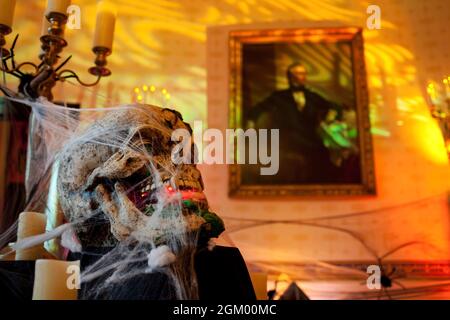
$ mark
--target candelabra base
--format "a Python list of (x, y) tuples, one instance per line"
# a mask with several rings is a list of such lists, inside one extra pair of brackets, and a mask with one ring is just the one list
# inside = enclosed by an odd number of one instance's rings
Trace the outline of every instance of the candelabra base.
[(103, 67), (93, 67), (89, 68), (89, 73), (96, 76), (104, 77), (109, 76), (111, 75), (111, 71), (107, 68)]
[(95, 66), (90, 68), (89, 72), (93, 75), (101, 77), (105, 77), (111, 75), (111, 71), (107, 68), (105, 67), (107, 64), (107, 56), (111, 55), (111, 51), (109, 48), (103, 47), (95, 47), (94, 46), (93, 51), (96, 55), (95, 64)]

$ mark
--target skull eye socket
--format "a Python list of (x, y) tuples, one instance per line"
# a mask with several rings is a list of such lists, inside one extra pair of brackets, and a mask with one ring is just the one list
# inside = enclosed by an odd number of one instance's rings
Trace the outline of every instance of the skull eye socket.
[(157, 154), (162, 152), (167, 148), (165, 147), (170, 140), (170, 134), (165, 134), (159, 130), (151, 128), (146, 127), (142, 127), (135, 132), (133, 137), (129, 146), (132, 148), (139, 150), (140, 148), (143, 152), (147, 152), (150, 154)]
[(93, 199), (90, 199), (89, 206), (91, 210), (96, 211), (99, 207), (99, 203)]

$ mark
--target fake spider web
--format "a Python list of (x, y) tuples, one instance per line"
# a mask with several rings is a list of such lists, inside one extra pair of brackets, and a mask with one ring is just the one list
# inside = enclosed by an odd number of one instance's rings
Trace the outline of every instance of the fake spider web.
[[(95, 281), (95, 287), (85, 294), (84, 298), (109, 298), (108, 293), (120, 288), (120, 284), (141, 274), (158, 273), (165, 274), (177, 299), (198, 299), (198, 288), (194, 266), (194, 255), (197, 250), (207, 248), (207, 240), (222, 228), (220, 218), (208, 210), (208, 204), (201, 192), (203, 188), (191, 164), (174, 165), (169, 148), (174, 125), (189, 129), (176, 112), (152, 106), (132, 105), (101, 109), (73, 109), (54, 105), (45, 100), (32, 102), (19, 99), (11, 99), (17, 103), (24, 103), (32, 108), (26, 182), (27, 204), (25, 211), (43, 212), (54, 221), (66, 218), (63, 225), (54, 225), (54, 230), (43, 235), (19, 242), (14, 249), (27, 247), (50, 240), (46, 244), (59, 258), (63, 254), (59, 245), (59, 240), (51, 239), (62, 234), (64, 245), (83, 254), (101, 255), (99, 252), (89, 252), (90, 248), (107, 247), (108, 251), (96, 262), (86, 268), (81, 275), (81, 284)], [(65, 190), (61, 185), (74, 183), (81, 178), (71, 174), (70, 170), (79, 170), (80, 164), (92, 174), (97, 167), (97, 176), (86, 175), (81, 182), (85, 187), (89, 176), (94, 190), (79, 188)], [(81, 157), (71, 157), (78, 149), (106, 153), (103, 157), (96, 157), (97, 163), (90, 163), (89, 152), (81, 153)], [(1, 238), (3, 248), (14, 233), (16, 225)], [(134, 128), (120, 117), (134, 118)], [(121, 159), (114, 158), (127, 157), (124, 170), (120, 170)], [(75, 210), (69, 205), (78, 206), (78, 201), (85, 207)], [(128, 172), (138, 162), (139, 170)], [(107, 204), (93, 194), (110, 200)], [(104, 211), (117, 215), (112, 219)], [(72, 193), (78, 193), (77, 197), (70, 199)], [(70, 201), (61, 198), (63, 192)], [(65, 167), (67, 161), (76, 162)], [(139, 117), (145, 118), (144, 124), (140, 122)], [(60, 207), (66, 201), (65, 209)], [(165, 115), (169, 115), (168, 119), (161, 118)], [(66, 169), (66, 174), (59, 173)]]

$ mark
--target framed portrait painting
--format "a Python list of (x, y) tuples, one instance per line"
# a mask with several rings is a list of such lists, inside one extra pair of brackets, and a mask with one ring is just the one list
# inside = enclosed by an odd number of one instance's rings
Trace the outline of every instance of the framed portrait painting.
[(353, 27), (334, 28), (318, 28), (232, 31), (229, 37), (230, 75), (230, 99), (229, 124), (232, 129), (278, 130), (278, 146), (269, 151), (272, 155), (277, 151), (278, 170), (274, 175), (261, 175), (261, 164), (231, 164), (229, 174), (229, 196), (261, 196), (370, 195), (375, 194), (374, 163), (370, 127), (362, 29)]

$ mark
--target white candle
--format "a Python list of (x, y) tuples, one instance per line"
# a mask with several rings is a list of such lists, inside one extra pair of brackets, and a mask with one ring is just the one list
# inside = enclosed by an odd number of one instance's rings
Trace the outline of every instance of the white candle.
[[(18, 241), (28, 237), (37, 235), (45, 233), (46, 227), (46, 217), (44, 214), (35, 212), (22, 212), (19, 216), (17, 236)], [(16, 260), (36, 260), (42, 258), (45, 252), (43, 245), (38, 245), (33, 247), (25, 249), (18, 249), (16, 253)]]
[(65, 14), (67, 14), (67, 9), (70, 5), (71, 4), (71, 0), (48, 0), (47, 7), (45, 13), (45, 15), (49, 14), (51, 12), (57, 12)]
[(254, 273), (250, 273), (252, 283), (255, 293), (257, 300), (266, 300), (268, 299), (267, 292), (267, 281), (268, 277), (266, 273), (256, 272), (252, 272)]
[(7, 26), (11, 28), (13, 23), (14, 12), (15, 8), (16, 0), (0, 0), (0, 24), (6, 25)]
[(94, 38), (93, 47), (103, 47), (112, 50), (112, 46), (113, 42), (116, 14), (115, 9), (112, 4), (107, 1), (100, 1), (97, 7), (97, 11), (96, 26)]
[(79, 288), (79, 268), (80, 264), (79, 261), (44, 260), (37, 260), (35, 266), (35, 274), (32, 300), (77, 300), (77, 295), (78, 293), (77, 288)]

